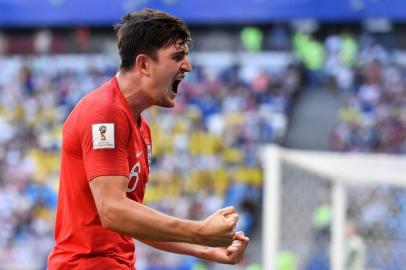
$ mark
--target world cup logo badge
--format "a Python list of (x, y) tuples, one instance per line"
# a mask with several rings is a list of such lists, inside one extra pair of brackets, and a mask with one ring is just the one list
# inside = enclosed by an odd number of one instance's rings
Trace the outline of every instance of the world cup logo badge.
[(107, 129), (105, 125), (103, 125), (99, 127), (100, 137), (101, 141), (106, 141), (106, 137), (105, 132), (106, 134)]

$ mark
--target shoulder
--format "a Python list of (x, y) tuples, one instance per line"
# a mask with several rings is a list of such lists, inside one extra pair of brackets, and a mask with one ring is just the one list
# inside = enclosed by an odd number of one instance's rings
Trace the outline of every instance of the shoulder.
[(84, 107), (83, 110), (90, 112), (96, 110), (108, 110), (121, 111), (125, 111), (123, 107), (120, 102), (120, 100), (114, 87), (110, 81), (104, 84), (98, 88), (90, 92), (86, 95), (83, 98), (82, 106)]
[(122, 106), (120, 101), (114, 88), (110, 87), (108, 83), (92, 91), (84, 97), (77, 106), (78, 108), (77, 121), (76, 121), (79, 133), (83, 136), (83, 132), (88, 133), (86, 132), (94, 131), (95, 127), (113, 127), (113, 129), (120, 129), (121, 133), (127, 134), (131, 128), (130, 120), (124, 107)]
[(127, 118), (125, 109), (122, 105), (116, 91), (110, 82), (108, 82), (84, 96), (79, 106), (81, 107), (81, 117), (84, 119), (92, 119), (96, 120), (99, 118), (105, 118), (113, 120), (119, 118)]

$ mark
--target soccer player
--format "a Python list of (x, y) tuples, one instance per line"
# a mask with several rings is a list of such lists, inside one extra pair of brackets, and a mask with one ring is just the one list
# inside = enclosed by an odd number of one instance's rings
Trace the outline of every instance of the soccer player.
[(148, 180), (151, 158), (151, 136), (147, 123), (141, 115), (142, 111), (154, 105), (165, 107), (174, 107), (179, 84), (187, 72), (192, 70), (188, 57), (189, 30), (183, 21), (166, 13), (150, 10), (143, 10), (125, 15), (122, 23), (116, 26), (121, 65), (116, 75), (112, 79), (88, 94), (79, 102), (68, 117), (63, 128), (63, 136), (60, 183), (55, 229), (55, 245), (48, 259), (48, 270), (77, 269), (135, 269), (135, 249), (133, 237), (156, 248), (171, 252), (190, 255), (211, 261), (229, 264), (235, 264), (241, 261), (249, 240), (242, 232), (235, 232), (238, 215), (232, 206), (217, 211), (202, 221), (185, 220), (166, 215), (147, 207), (142, 204), (145, 188)]

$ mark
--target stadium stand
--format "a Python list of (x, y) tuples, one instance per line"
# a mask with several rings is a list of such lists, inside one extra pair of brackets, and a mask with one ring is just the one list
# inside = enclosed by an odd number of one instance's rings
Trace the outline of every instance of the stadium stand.
[[(146, 203), (159, 210), (180, 217), (198, 219), (203, 218), (224, 205), (236, 205), (241, 215), (238, 228), (252, 235), (260, 214), (262, 175), (258, 152), (261, 144), (281, 140), (286, 129), (288, 110), (292, 94), (298, 89), (299, 75), (294, 66), (281, 67), (275, 72), (263, 70), (248, 80), (240, 67), (229, 63), (223, 68), (197, 65), (182, 86), (175, 110), (167, 110), (152, 108), (144, 114), (151, 124), (152, 135), (154, 139), (152, 173), (145, 199)], [(62, 123), (76, 102), (88, 91), (113, 76), (117, 59), (100, 55), (64, 55), (25, 57), (10, 56), (1, 58), (0, 63), (4, 71), (0, 77), (1, 109), (0, 120), (2, 133), (0, 140), (2, 145), (1, 160), (2, 172), (0, 193), (1, 211), (0, 261), (2, 265), (11, 265), (19, 261), (19, 265), (42, 265), (53, 243), (53, 223), (58, 185), (59, 154)], [(169, 258), (148, 261), (149, 269), (153, 269), (154, 262), (178, 269), (180, 262)], [(142, 258), (154, 258), (148, 255), (139, 257), (142, 265)]]
[[(170, 110), (151, 108), (143, 114), (151, 124), (153, 143), (152, 171), (144, 202), (156, 209), (180, 217), (200, 219), (222, 206), (235, 205), (241, 216), (238, 226), (250, 236), (260, 236), (263, 184), (263, 174), (260, 154), (266, 144), (285, 144), (285, 137), (290, 125), (290, 115), (303, 91), (326, 89), (337, 93), (342, 105), (337, 114), (337, 124), (328, 137), (332, 151), (405, 154), (406, 138), (406, 56), (401, 50), (406, 46), (403, 24), (397, 24), (383, 34), (374, 36), (361, 31), (360, 21), (384, 10), (393, 22), (405, 21), (404, 3), (400, 0), (352, 1), (302, 1), (301, 5), (288, 5), (285, 0), (273, 1), (179, 1), (138, 1), (175, 11), (195, 24), (192, 33), (195, 43), (190, 56), (194, 69), (181, 85), (175, 108)], [(115, 74), (118, 61), (110, 27), (124, 11), (140, 8), (137, 0), (122, 1), (122, 6), (109, 1), (41, 1), (42, 5), (24, 5), (22, 1), (0, 0), (0, 74), (0, 269), (46, 269), (46, 257), (53, 244), (54, 213), (57, 199), (62, 124), (74, 105), (83, 95)], [(368, 187), (355, 185), (348, 188), (348, 214), (353, 226), (348, 229), (349, 243), (355, 249), (362, 249), (359, 241), (365, 241), (367, 269), (400, 270), (405, 268), (406, 193), (403, 189), (383, 184)], [(291, 242), (295, 245), (310, 247), (312, 251), (304, 256), (292, 250), (283, 250), (277, 257), (277, 270), (331, 270), (327, 237), (330, 233), (332, 209), (329, 198), (331, 187), (313, 180), (314, 175), (308, 176), (299, 170), (288, 176), (294, 180), (287, 185), (295, 198), (301, 198), (306, 212), (298, 210), (297, 200), (283, 209), (285, 217), (301, 230), (310, 229), (309, 242)], [(188, 257), (170, 255), (139, 245), (137, 263), (140, 270), (209, 269), (226, 269)], [(259, 270), (260, 258), (248, 256), (245, 263), (237, 269)], [(320, 25), (319, 31), (296, 31), (300, 28), (313, 27), (316, 22), (296, 20), (310, 17), (329, 23)], [(79, 8), (95, 10), (82, 17), (79, 12), (63, 12)], [(285, 227), (284, 233), (291, 237), (295, 231)], [(200, 9), (193, 6), (197, 2), (204, 3)], [(301, 224), (294, 221), (307, 219), (307, 224)], [(106, 15), (102, 20), (96, 11)], [(71, 9), (60, 8), (70, 3)], [(347, 27), (334, 25), (344, 23)], [(257, 246), (255, 252), (261, 254)]]

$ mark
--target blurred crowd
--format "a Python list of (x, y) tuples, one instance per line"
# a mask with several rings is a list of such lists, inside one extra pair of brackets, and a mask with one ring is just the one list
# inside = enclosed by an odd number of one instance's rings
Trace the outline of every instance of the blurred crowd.
[[(369, 34), (353, 35), (347, 31), (329, 34), (323, 39), (318, 39), (311, 35), (300, 33), (294, 34), (292, 42), (294, 52), (301, 61), (304, 72), (304, 79), (307, 88), (335, 91), (341, 103), (337, 116), (337, 123), (330, 136), (330, 145), (332, 150), (346, 152), (360, 152), (402, 154), (406, 152), (406, 65), (394, 48), (384, 46)], [(346, 239), (345, 269), (404, 269), (405, 253), (401, 247), (406, 235), (405, 222), (406, 218), (405, 189), (387, 186), (382, 178), (382, 184), (367, 186), (352, 185), (348, 187), (348, 225)], [(326, 251), (330, 242), (331, 214), (330, 199), (314, 209), (314, 248), (304, 269), (313, 270), (329, 270), (329, 255)], [(317, 222), (317, 217), (321, 218), (322, 222)]]
[[(181, 218), (202, 219), (223, 206), (234, 205), (240, 214), (238, 229), (251, 236), (255, 229), (261, 209), (262, 175), (260, 156), (261, 144), (283, 139), (287, 124), (287, 114), (292, 96), (299, 86), (300, 74), (294, 66), (281, 67), (276, 71), (260, 69), (250, 77), (236, 64), (226, 64), (223, 68), (195, 65), (194, 70), (180, 86), (176, 107), (172, 109), (151, 108), (144, 113), (152, 129), (153, 147), (152, 171), (144, 202), (154, 208)], [(85, 93), (108, 80), (115, 74), (118, 61), (113, 57), (98, 55), (78, 55), (72, 56), (0, 57), (1, 70), (0, 79), (0, 190), (0, 269), (44, 269), (47, 255), (53, 244), (54, 215), (57, 199), (62, 124), (74, 105)], [(138, 263), (140, 270), (165, 269), (192, 269), (195, 265), (206, 266), (195, 259), (164, 255), (143, 247), (139, 250)]]
[[(205, 54), (200, 58), (192, 55), (193, 71), (180, 86), (176, 107), (172, 109), (152, 108), (143, 113), (151, 127), (153, 142), (152, 170), (144, 201), (149, 206), (181, 218), (202, 219), (221, 207), (235, 205), (240, 215), (238, 229), (243, 230), (250, 236), (257, 231), (261, 210), (262, 176), (260, 155), (265, 143), (283, 143), (288, 123), (288, 114), (300, 88), (318, 88), (336, 91), (342, 103), (337, 119), (337, 125), (331, 133), (330, 141), (332, 150), (347, 151), (405, 153), (406, 105), (406, 69), (391, 52), (368, 35), (353, 35), (346, 31), (328, 35), (322, 40), (301, 32), (290, 33), (281, 25), (277, 25), (265, 36), (261, 36), (257, 28), (246, 28), (241, 34), (242, 43), (248, 51), (261, 51), (258, 41), (275, 51), (293, 53), (295, 60), (273, 55), (268, 59), (266, 53), (246, 58), (234, 55), (227, 57)], [(86, 93), (109, 79), (115, 74), (118, 60), (111, 52), (111, 41), (101, 42), (107, 54), (50, 55), (47, 50), (49, 39), (44, 34), (34, 45), (39, 56), (3, 56), (0, 60), (0, 170), (0, 269), (44, 269), (48, 253), (53, 244), (54, 215), (57, 199), (62, 124), (77, 101)], [(406, 203), (404, 190), (378, 186), (370, 189), (351, 187), (348, 191), (352, 222), (350, 248), (362, 253), (364, 240), (367, 264), (385, 270), (402, 269), (404, 254), (400, 248), (406, 236)], [(207, 269), (210, 265), (190, 257), (176, 256), (153, 250), (140, 243), (137, 253), (137, 263), (140, 270)], [(295, 270), (299, 264), (310, 270), (329, 269), (326, 241), (320, 245), (312, 245), (313, 253), (306, 262), (296, 263), (295, 254), (288, 250), (281, 253), (278, 259), (278, 270)], [(320, 235), (329, 235), (331, 216), (330, 202), (326, 200), (314, 209), (313, 224), (317, 243)], [(217, 38), (213, 35), (201, 40), (209, 47)], [(86, 49), (87, 34), (84, 29), (80, 36)], [(248, 260), (246, 269), (259, 269), (258, 265), (250, 265)]]
[(296, 54), (303, 64), (307, 84), (311, 87), (319, 87), (336, 90), (341, 100), (341, 107), (338, 113), (338, 122), (331, 134), (330, 142), (332, 150), (355, 152), (406, 153), (406, 147), (406, 63), (397, 57), (395, 48), (384, 47), (377, 39), (367, 34), (353, 35), (349, 32), (344, 31), (340, 33), (332, 33), (323, 40), (299, 32), (293, 35), (293, 46)]

